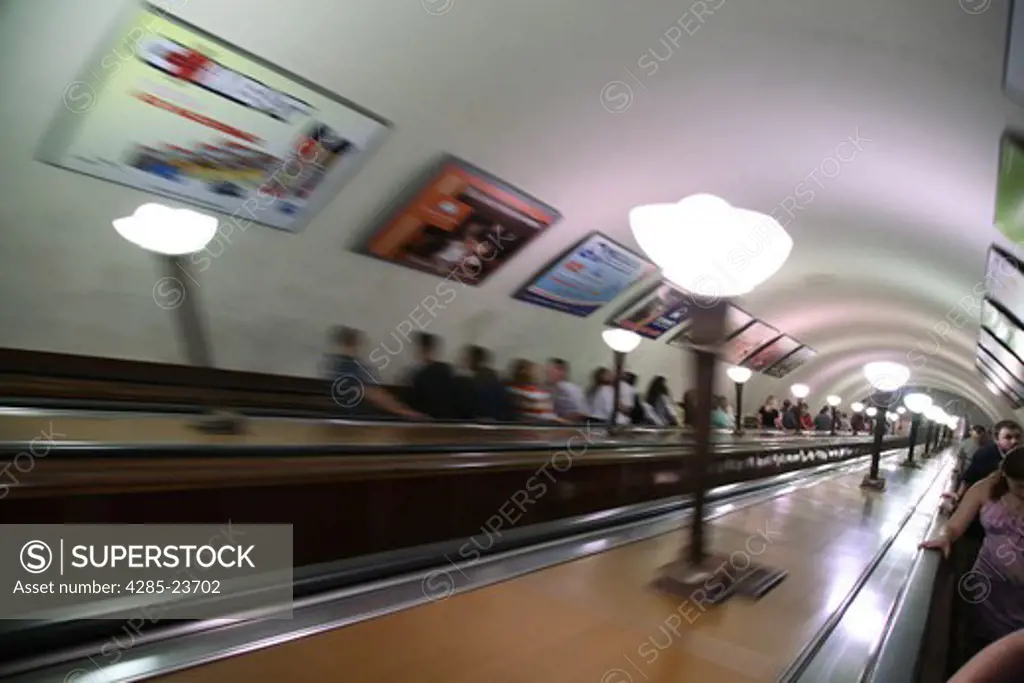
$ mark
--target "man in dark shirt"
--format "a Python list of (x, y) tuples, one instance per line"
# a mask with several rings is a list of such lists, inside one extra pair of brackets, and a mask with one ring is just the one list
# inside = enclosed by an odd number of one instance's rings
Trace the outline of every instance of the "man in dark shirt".
[(448, 364), (438, 360), (440, 349), (440, 340), (435, 334), (419, 333), (416, 338), (417, 351), (421, 364), (414, 373), (410, 380), (409, 402), (413, 409), (424, 413), (435, 419), (458, 419), (460, 415), (458, 403), (458, 389), (453, 372)]
[[(993, 429), (996, 438), (987, 444), (978, 448), (973, 455), (969, 464), (963, 475), (959, 488), (956, 494), (956, 500), (959, 501), (970, 487), (994, 473), (1000, 469), (1004, 455), (1017, 446), (1021, 439), (1021, 427), (1017, 422), (1010, 420), (998, 422)], [(978, 539), (983, 538), (984, 531), (977, 517), (972, 523), (965, 535)]]
[(488, 350), (480, 346), (472, 345), (466, 347), (463, 353), (464, 373), (455, 377), (457, 387), (458, 411), (460, 419), (479, 421), (513, 421), (515, 416), (511, 400), (505, 387), (491, 365), (491, 356)]
[(411, 419), (425, 419), (426, 415), (411, 409), (391, 395), (358, 359), (363, 345), (363, 336), (360, 331), (346, 327), (335, 327), (331, 333), (331, 349), (326, 358), (325, 376), (331, 383), (331, 394), (336, 406), (335, 411), (345, 416), (358, 417), (369, 417), (385, 414), (395, 415)]

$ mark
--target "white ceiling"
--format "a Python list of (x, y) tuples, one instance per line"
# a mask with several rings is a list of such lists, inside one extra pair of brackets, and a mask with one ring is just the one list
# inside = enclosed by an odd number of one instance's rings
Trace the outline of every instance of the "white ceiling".
[[(350, 253), (384, 207), (441, 152), (453, 152), (560, 209), (565, 218), (478, 289), (467, 289), (429, 326), (452, 346), (472, 341), (491, 346), (501, 358), (561, 355), (573, 360), (578, 378), (609, 355), (598, 336), (609, 310), (581, 320), (511, 300), (508, 296), (543, 263), (593, 229), (634, 246), (625, 216), (636, 203), (673, 201), (696, 192), (712, 192), (739, 206), (778, 214), (803, 185), (814, 190), (788, 225), (796, 246), (783, 271), (740, 302), (746, 309), (820, 351), (819, 357), (784, 380), (755, 377), (748, 395), (783, 393), (794, 380), (812, 385), (812, 400), (865, 393), (860, 368), (868, 360), (898, 360), (913, 366), (915, 382), (961, 394), (994, 418), (1010, 408), (987, 390), (973, 365), (978, 311), (937, 339), (941, 323), (982, 278), (988, 244), (1007, 241), (992, 227), (998, 141), (1005, 127), (1024, 123), (1022, 111), (1001, 94), (1001, 76), (1008, 1), (962, 0), (972, 14), (952, 0), (825, 2), (818, 0), (706, 0), (702, 2), (590, 0), (292, 0), (163, 0), (182, 18), (392, 120), (396, 128), (382, 149), (306, 230), (297, 236), (256, 226), (234, 241), (200, 281), (218, 365), (306, 375), (313, 372), (327, 326), (341, 322), (362, 326), (374, 340), (387, 338), (437, 279)], [(145, 195), (33, 162), (34, 148), (82, 64), (117, 18), (123, 0), (6, 0), (0, 7), (0, 135), (1, 345), (164, 360), (180, 360), (169, 316), (151, 302), (157, 267), (110, 229), (110, 219), (131, 213)], [(678, 389), (690, 381), (678, 350), (646, 340), (630, 363), (641, 375), (666, 374)], [(828, 161), (850, 137), (860, 138), (861, 151), (842, 147), (843, 164)], [(701, 24), (692, 13), (717, 7)], [(651, 49), (665, 59), (652, 68)]]

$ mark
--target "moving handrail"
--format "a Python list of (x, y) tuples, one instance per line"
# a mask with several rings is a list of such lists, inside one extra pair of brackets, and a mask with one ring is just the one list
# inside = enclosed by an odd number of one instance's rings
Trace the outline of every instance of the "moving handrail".
[[(919, 550), (909, 575), (890, 614), (879, 646), (858, 683), (916, 683), (919, 679), (921, 664), (920, 654), (924, 646), (932, 597), (941, 561), (941, 554)], [(936, 510), (926, 536), (932, 536), (943, 524), (941, 512)]]
[[(605, 424), (548, 427), (462, 424), (374, 423), (344, 420), (256, 419), (248, 422), (243, 433), (231, 435), (213, 435), (196, 432), (188, 421), (177, 415), (158, 414), (148, 415), (19, 412), (0, 408), (0, 450), (18, 450), (43, 437), (49, 449), (102, 449), (111, 453), (138, 448), (156, 451), (196, 446), (227, 452), (237, 448), (258, 449), (269, 454), (276, 448), (309, 453), (420, 453), (555, 449), (583, 441), (592, 448), (616, 448), (633, 446), (678, 448), (693, 438), (688, 430), (633, 428), (609, 434)], [(831, 436), (817, 433), (783, 434), (776, 432), (751, 432), (738, 436), (725, 432), (715, 434), (715, 442), (724, 445), (830, 444), (845, 440), (862, 441), (870, 438), (842, 434)]]

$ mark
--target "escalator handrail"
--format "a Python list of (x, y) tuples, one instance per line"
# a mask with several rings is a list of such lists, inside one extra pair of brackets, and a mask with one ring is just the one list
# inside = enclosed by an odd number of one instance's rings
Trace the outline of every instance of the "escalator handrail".
[[(919, 669), (919, 657), (927, 630), (932, 598), (936, 580), (943, 557), (937, 552), (919, 549), (907, 578), (900, 590), (895, 603), (888, 616), (881, 638), (858, 683), (916, 683)], [(946, 521), (940, 508), (933, 513), (925, 538), (929, 538), (939, 531)]]

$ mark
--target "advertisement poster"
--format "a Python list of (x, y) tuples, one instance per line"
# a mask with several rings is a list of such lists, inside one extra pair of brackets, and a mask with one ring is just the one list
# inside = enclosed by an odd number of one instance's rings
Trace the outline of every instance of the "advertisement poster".
[(989, 297), (1024, 323), (1024, 273), (1020, 272), (1013, 260), (1003, 255), (996, 248), (990, 248), (985, 277)]
[(412, 198), (369, 240), (364, 249), (368, 255), (443, 277), (448, 276), (470, 285), (479, 285), (534, 239), (559, 220), (560, 214), (550, 207), (459, 159), (447, 156), (438, 169), (431, 173), (427, 181), (416, 188)]
[(633, 331), (642, 336), (652, 339), (657, 339), (670, 330), (687, 320), (692, 310), (690, 296), (666, 282), (662, 282), (644, 293), (608, 321), (608, 324)]
[(1006, 315), (987, 299), (983, 302), (981, 318), (982, 325), (994, 336), (1005, 344), (1020, 359), (1024, 359), (1024, 332)]
[(599, 233), (593, 233), (547, 266), (526, 285), (514, 294), (514, 298), (581, 317), (588, 316), (610, 302), (637, 282), (655, 272), (655, 266), (636, 254)]
[(795, 370), (813, 358), (818, 353), (807, 346), (803, 346), (790, 355), (763, 371), (764, 374), (775, 378), (781, 378)]
[(302, 229), (335, 195), (373, 149), (383, 141), (390, 127), (386, 121), (193, 27), (148, 4), (134, 5), (116, 31), (64, 93), (64, 109), (40, 143), (39, 158), (53, 165), (257, 223), (290, 231)]
[(1000, 157), (997, 180), (995, 216), (994, 222), (998, 230), (1016, 243), (1024, 242), (1024, 144), (1012, 134), (1004, 134), (1000, 146)]
[(748, 368), (753, 371), (760, 372), (770, 367), (801, 347), (801, 343), (787, 336), (783, 335), (772, 343), (758, 351), (744, 361), (743, 366)]
[(757, 320), (745, 328), (722, 345), (719, 354), (721, 361), (728, 364), (737, 365), (755, 351), (761, 347), (779, 336), (781, 332), (761, 321)]
[(1024, 387), (1021, 383), (1010, 376), (1008, 372), (982, 351), (976, 359), (976, 366), (984, 378), (1004, 394), (1008, 400), (1018, 406), (1024, 404)]
[(993, 335), (982, 327), (980, 332), (979, 341), (979, 347), (999, 364), (1003, 368), (1018, 381), (1024, 381), (1024, 363), (1019, 359)]
[[(729, 305), (726, 312), (726, 319), (723, 339), (728, 340), (739, 332), (744, 328), (754, 322), (755, 319), (749, 314), (735, 306)], [(693, 342), (688, 329), (684, 329), (667, 342), (670, 345), (679, 348), (686, 348), (692, 345)]]

